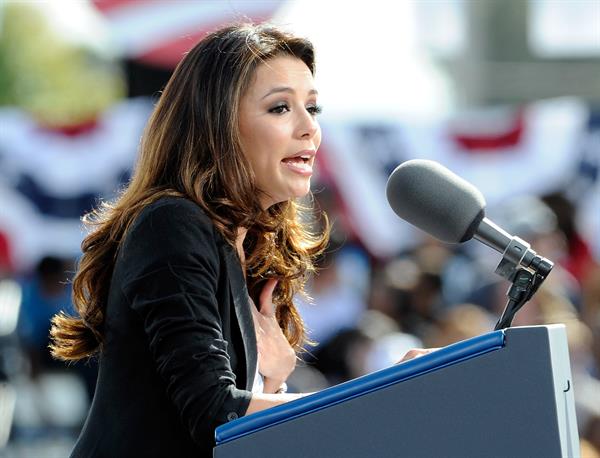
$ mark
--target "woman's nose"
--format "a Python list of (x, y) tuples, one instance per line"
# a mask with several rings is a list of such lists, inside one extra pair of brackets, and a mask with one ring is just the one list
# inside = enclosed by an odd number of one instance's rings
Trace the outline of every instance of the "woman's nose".
[(298, 131), (299, 137), (304, 138), (311, 138), (317, 133), (318, 129), (318, 123), (316, 117), (307, 112), (304, 112), (299, 121), (298, 126)]

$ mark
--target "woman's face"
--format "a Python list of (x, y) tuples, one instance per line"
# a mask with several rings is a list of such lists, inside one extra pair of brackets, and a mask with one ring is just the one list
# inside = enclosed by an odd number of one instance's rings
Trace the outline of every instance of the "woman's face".
[(261, 206), (265, 209), (276, 203), (306, 195), (310, 189), (310, 183), (316, 152), (321, 142), (321, 131), (315, 116), (320, 110), (317, 104), (317, 94), (311, 72), (302, 60), (289, 56), (279, 56), (262, 63), (257, 69), (253, 80), (240, 102), (239, 125), (242, 149), (255, 174), (257, 186), (264, 194), (261, 198)]

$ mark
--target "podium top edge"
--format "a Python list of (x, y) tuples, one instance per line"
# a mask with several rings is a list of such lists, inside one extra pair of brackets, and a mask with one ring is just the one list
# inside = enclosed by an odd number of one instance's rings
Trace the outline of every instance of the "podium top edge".
[(554, 323), (556, 324), (536, 325), (520, 326), (510, 327), (503, 330), (509, 334), (516, 332), (520, 333), (530, 331), (544, 331), (549, 334), (566, 332), (566, 325), (562, 323)]

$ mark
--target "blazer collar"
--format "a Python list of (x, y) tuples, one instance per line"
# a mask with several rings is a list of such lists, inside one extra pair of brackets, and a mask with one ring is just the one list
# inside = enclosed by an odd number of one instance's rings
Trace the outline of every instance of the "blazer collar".
[(253, 385), (257, 362), (257, 349), (256, 336), (250, 301), (246, 283), (239, 259), (232, 247), (226, 244), (225, 251), (225, 258), (229, 282), (233, 299), (234, 307), (242, 337), (245, 357), (246, 375), (246, 389), (250, 391)]

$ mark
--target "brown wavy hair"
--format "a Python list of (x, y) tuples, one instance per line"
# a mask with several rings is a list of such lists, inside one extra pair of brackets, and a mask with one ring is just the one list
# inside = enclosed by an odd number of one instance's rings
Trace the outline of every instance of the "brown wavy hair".
[(329, 227), (326, 215), (322, 215), (320, 230), (312, 230), (316, 218), (311, 208), (292, 200), (276, 204), (264, 211), (261, 207), (253, 173), (241, 150), (238, 125), (238, 110), (240, 99), (249, 85), (258, 65), (275, 56), (288, 55), (301, 59), (314, 75), (315, 67), (313, 47), (310, 42), (268, 25), (239, 24), (220, 29), (200, 41), (181, 61), (164, 89), (145, 129), (134, 174), (129, 184), (114, 202), (105, 202), (82, 219), (91, 232), (82, 243), (82, 255), (73, 283), (73, 301), (79, 317), (56, 314), (52, 320), (50, 349), (53, 357), (64, 360), (78, 360), (101, 352), (106, 304), (117, 251), (129, 228), (144, 207), (164, 196), (182, 196), (195, 202), (207, 213), (224, 239), (235, 248), (238, 227), (249, 228), (244, 242), (248, 289), (253, 292), (267, 277), (280, 278), (273, 300), (277, 305), (276, 317), (288, 341), (298, 352), (307, 340), (303, 322), (292, 300), (295, 294), (303, 291), (307, 275), (314, 271), (313, 259), (323, 251), (328, 241)]

